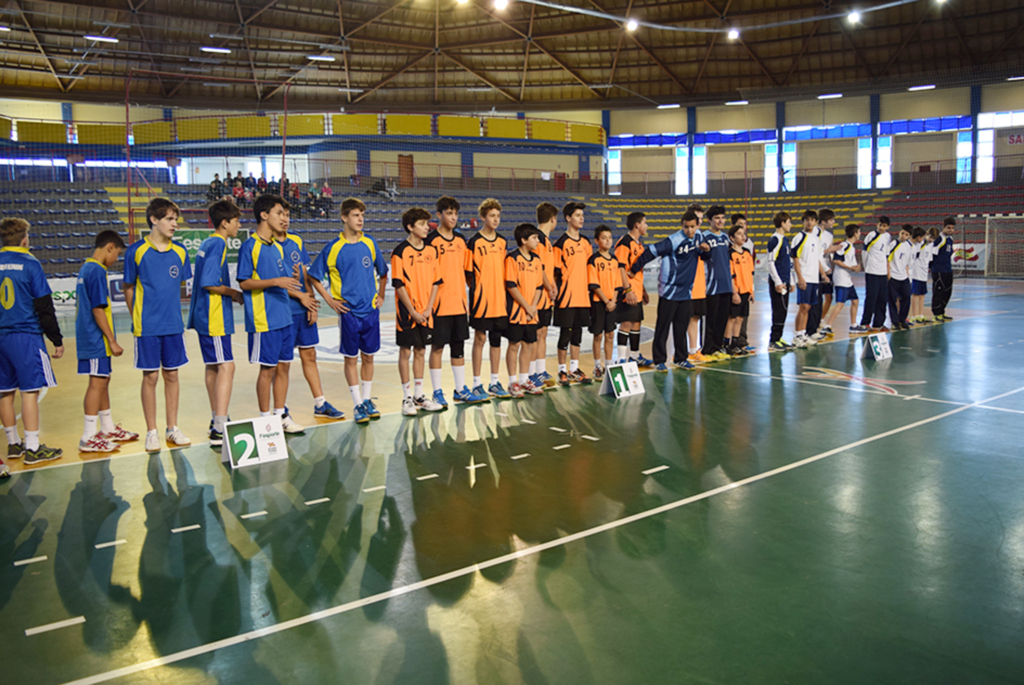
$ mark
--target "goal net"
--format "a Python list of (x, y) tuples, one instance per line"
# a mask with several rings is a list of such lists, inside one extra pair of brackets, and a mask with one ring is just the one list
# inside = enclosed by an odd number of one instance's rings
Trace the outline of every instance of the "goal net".
[(954, 271), (958, 276), (1000, 278), (1024, 278), (1024, 216), (996, 214), (994, 215), (957, 216), (957, 229), (954, 235), (955, 247), (953, 262)]

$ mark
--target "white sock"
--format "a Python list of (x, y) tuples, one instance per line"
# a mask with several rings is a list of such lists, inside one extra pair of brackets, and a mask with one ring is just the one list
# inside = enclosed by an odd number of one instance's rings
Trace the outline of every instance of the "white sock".
[(98, 417), (94, 416), (84, 415), (84, 426), (82, 438), (83, 442), (87, 441), (97, 434)]
[(623, 360), (631, 358), (628, 349), (628, 345), (617, 345), (618, 353), (618, 359)]
[(806, 329), (802, 330), (795, 331), (795, 333), (796, 337), (800, 337), (805, 336), (806, 332)]
[(267, 411), (269, 412), (260, 411), (260, 417), (268, 417), (272, 415), (272, 412)]
[(595, 361), (596, 366), (600, 368), (603, 368), (605, 364), (603, 357), (597, 357)]
[(529, 365), (529, 375), (536, 375), (539, 371), (538, 360), (534, 359), (536, 360), (531, 361)]
[(17, 426), (4, 428), (9, 446), (12, 445), (21, 443), (21, 439), (18, 432)]
[(423, 378), (415, 378), (413, 386), (414, 387), (413, 396), (417, 398), (423, 396)]
[(322, 396), (315, 397), (314, 399), (315, 405), (317, 408), (321, 408), (326, 402), (325, 397), (321, 395)]
[[(436, 369), (432, 368), (429, 370), (432, 388), (435, 392), (441, 390), (442, 376), (442, 372), (440, 368)], [(461, 389), (461, 386), (459, 386), (455, 389)]]
[(566, 364), (561, 363), (559, 364), (558, 365), (558, 372), (560, 373), (567, 372), (567, 369)]
[(227, 416), (214, 416), (214, 430), (223, 434), (225, 425), (227, 421)]
[(364, 398), (368, 400), (371, 399), (372, 393), (372, 381), (361, 381), (360, 388), (361, 386), (361, 393)]
[(362, 402), (361, 394), (359, 385), (350, 385), (349, 388), (351, 396), (353, 400), (354, 405), (358, 407)]
[(412, 396), (411, 382), (402, 383), (403, 399), (411, 399), (413, 395)]
[(25, 449), (31, 451), (38, 450), (40, 445), (39, 438), (39, 431), (25, 431)]
[(274, 415), (279, 416), (283, 416), (285, 412), (284, 408), (282, 407), (280, 408), (274, 408), (273, 413)]
[(481, 385), (481, 377), (479, 376), (474, 375), (473, 378), (473, 387), (480, 387)]
[(465, 385), (465, 365), (452, 366), (453, 376), (456, 390), (461, 390)]
[(521, 385), (525, 385), (529, 381), (528, 374), (524, 373), (520, 373), (522, 374), (519, 374), (519, 382)]
[(106, 433), (112, 432), (115, 428), (115, 425), (112, 419), (112, 414), (110, 409), (106, 410), (100, 410), (98, 414), (99, 422), (99, 431)]
[(499, 383), (499, 374), (495, 373), (492, 373), (490, 377), (490, 384), (493, 385)]
[(574, 373), (578, 370), (579, 366), (579, 360), (570, 360), (569, 365), (569, 369), (570, 373)]

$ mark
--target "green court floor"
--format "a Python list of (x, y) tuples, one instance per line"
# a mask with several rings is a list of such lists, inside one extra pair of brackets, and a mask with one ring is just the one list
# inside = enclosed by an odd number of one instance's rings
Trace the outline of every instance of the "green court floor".
[(291, 460), (231, 473), (208, 447), (38, 469), (0, 484), (0, 631), (4, 683), (512, 683), (1024, 683), (1024, 363), (1024, 296), (969, 284), (958, 289), (958, 305), (976, 316), (891, 336), (893, 360), (863, 361), (863, 340), (843, 341), (783, 355), (759, 355), (686, 372), (644, 373), (645, 395), (616, 401), (585, 387), (410, 419), (390, 414), (364, 428), (347, 422), (319, 427), (288, 440)]

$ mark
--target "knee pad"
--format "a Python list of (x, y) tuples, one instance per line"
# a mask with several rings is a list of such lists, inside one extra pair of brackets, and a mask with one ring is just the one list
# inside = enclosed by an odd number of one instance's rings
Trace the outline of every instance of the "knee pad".
[(570, 339), (572, 335), (572, 331), (569, 329), (564, 327), (560, 329), (557, 345), (557, 350), (564, 351), (568, 350)]
[(450, 355), (450, 359), (460, 359), (464, 358), (464, 341), (458, 341), (449, 343)]
[(489, 339), (489, 343), (491, 347), (501, 347), (501, 331), (496, 329), (491, 329), (488, 334)]
[(583, 330), (581, 326), (577, 325), (573, 327), (571, 335), (571, 344), (578, 347), (581, 346), (583, 334)]

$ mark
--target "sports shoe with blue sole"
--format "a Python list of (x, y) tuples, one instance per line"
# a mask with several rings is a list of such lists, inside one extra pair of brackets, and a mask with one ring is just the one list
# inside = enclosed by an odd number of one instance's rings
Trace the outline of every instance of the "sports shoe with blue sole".
[(379, 411), (372, 400), (373, 399), (366, 399), (363, 403), (365, 407), (368, 416), (372, 419), (379, 419), (381, 415)]
[(500, 399), (509, 399), (513, 396), (499, 383), (492, 383), (488, 388), (488, 393), (493, 397)]
[(441, 389), (439, 389), (433, 392), (433, 400), (442, 407), (442, 411), (448, 410), (448, 404)]
[(666, 372), (669, 370), (667, 365), (664, 363), (660, 363), (655, 366), (655, 371), (660, 372)]
[(647, 368), (654, 365), (653, 361), (644, 357), (642, 355), (638, 355), (638, 357), (634, 360), (639, 368)]
[(366, 424), (370, 422), (370, 417), (366, 410), (365, 402), (356, 406), (354, 410), (354, 421), (358, 424)]
[(482, 403), (489, 403), (489, 398), (485, 393), (481, 394), (470, 390), (466, 385), (461, 390), (457, 390), (453, 395), (455, 401), (471, 404)]
[(338, 419), (344, 418), (344, 413), (333, 406), (328, 402), (325, 401), (321, 407), (314, 407), (314, 416), (319, 418)]

